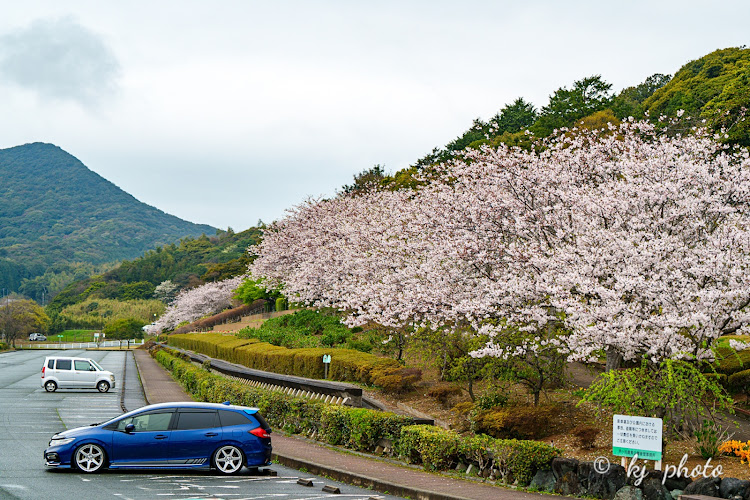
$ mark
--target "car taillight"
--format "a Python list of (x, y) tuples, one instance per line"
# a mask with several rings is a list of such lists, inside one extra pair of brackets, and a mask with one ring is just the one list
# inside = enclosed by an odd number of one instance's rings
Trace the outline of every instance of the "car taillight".
[(43, 366), (42, 371), (41, 378), (44, 378), (45, 374), (45, 372), (46, 366)]
[(271, 437), (269, 433), (264, 429), (262, 427), (258, 427), (247, 432), (254, 435), (257, 437), (267, 439)]

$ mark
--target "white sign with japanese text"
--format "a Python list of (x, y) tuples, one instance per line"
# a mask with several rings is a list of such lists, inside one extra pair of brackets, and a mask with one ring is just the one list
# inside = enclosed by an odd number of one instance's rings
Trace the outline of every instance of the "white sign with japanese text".
[(613, 456), (632, 457), (636, 455), (641, 459), (658, 461), (662, 459), (662, 432), (663, 424), (662, 419), (646, 417), (622, 415), (613, 415)]

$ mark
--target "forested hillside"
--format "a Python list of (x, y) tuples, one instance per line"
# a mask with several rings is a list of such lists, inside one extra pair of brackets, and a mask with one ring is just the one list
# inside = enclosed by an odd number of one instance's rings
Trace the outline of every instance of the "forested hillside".
[(55, 293), (72, 280), (89, 276), (107, 264), (134, 258), (155, 247), (171, 243), (187, 236), (197, 237), (204, 233), (215, 234), (215, 228), (182, 220), (141, 202), (89, 169), (73, 156), (52, 144), (32, 143), (0, 151), (0, 271), (0, 287), (7, 291), (19, 291), (38, 301)]
[(181, 290), (194, 287), (209, 281), (218, 281), (245, 274), (251, 258), (246, 249), (259, 241), (261, 232), (260, 228), (252, 228), (236, 234), (230, 230), (211, 237), (204, 235), (198, 238), (184, 238), (179, 243), (166, 245), (147, 252), (139, 258), (125, 262), (105, 273), (74, 282), (57, 295), (48, 307), (49, 313), (54, 316), (68, 306), (84, 302), (104, 299), (129, 300), (156, 298), (168, 303)]
[(469, 148), (477, 148), (483, 145), (496, 147), (502, 144), (529, 149), (536, 140), (550, 136), (556, 129), (578, 127), (591, 129), (603, 126), (608, 122), (617, 123), (631, 116), (637, 119), (647, 117), (657, 123), (661, 117), (681, 117), (684, 131), (695, 125), (702, 125), (721, 135), (722, 142), (750, 147), (750, 119), (745, 119), (750, 105), (750, 49), (741, 47), (717, 50), (685, 65), (673, 76), (657, 73), (638, 84), (613, 93), (611, 84), (598, 75), (581, 78), (568, 87), (559, 88), (550, 95), (548, 103), (539, 109), (522, 97), (506, 105), (487, 121), (477, 118), (467, 130), (443, 147), (437, 147), (410, 167), (387, 176), (380, 165), (363, 172), (355, 179), (355, 185), (343, 187), (346, 193), (366, 186), (383, 185), (392, 189), (415, 185), (415, 173), (430, 173), (433, 166), (446, 161)]

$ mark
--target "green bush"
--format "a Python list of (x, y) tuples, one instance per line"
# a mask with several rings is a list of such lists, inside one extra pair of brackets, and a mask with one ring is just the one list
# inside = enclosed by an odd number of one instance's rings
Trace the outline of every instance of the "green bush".
[(726, 384), (730, 389), (731, 391), (738, 392), (750, 393), (750, 369), (746, 369), (732, 374), (726, 380)]
[[(304, 309), (294, 313), (267, 320), (258, 329), (246, 328), (239, 332), (237, 336), (253, 338), (275, 345), (290, 348), (337, 346), (345, 345), (351, 337), (352, 331), (340, 322), (340, 318), (337, 315), (315, 310)], [(371, 349), (371, 345), (368, 349), (363, 349), (366, 353)]]
[(459, 461), (476, 464), (481, 469), (495, 469), (501, 479), (511, 484), (515, 479), (522, 485), (527, 485), (539, 469), (549, 468), (553, 458), (561, 455), (561, 451), (547, 444), (535, 441), (511, 440), (494, 439), (488, 436), (478, 436), (463, 438), (454, 432), (431, 426), (416, 425), (403, 427), (395, 450), (406, 460), (412, 463), (422, 463), (427, 469), (436, 470), (446, 469)]
[(427, 393), (428, 396), (434, 398), (444, 407), (448, 406), (452, 397), (456, 396), (460, 396), (462, 392), (461, 388), (452, 384), (441, 383), (434, 386)]
[(309, 378), (323, 378), (324, 370), (322, 359), (323, 354), (331, 354), (332, 358), (328, 378), (332, 380), (357, 382), (378, 385), (391, 392), (401, 392), (410, 388), (421, 378), (421, 370), (410, 368), (404, 368), (395, 360), (348, 349), (327, 349), (317, 348), (289, 349), (253, 339), (238, 339), (230, 335), (193, 333), (189, 334), (170, 335), (168, 339), (170, 345), (241, 364), (254, 369)]
[(214, 402), (232, 401), (237, 404), (258, 407), (272, 426), (294, 433), (307, 432), (314, 430), (325, 440), (331, 444), (342, 445), (361, 451), (370, 451), (381, 438), (394, 440), (399, 436), (401, 427), (411, 423), (411, 418), (387, 412), (382, 412), (326, 404), (318, 400), (290, 396), (279, 391), (268, 391), (249, 386), (237, 381), (229, 380), (178, 358), (163, 348), (154, 354), (155, 359), (171, 372), (188, 393), (200, 400)]
[(275, 304), (275, 310), (278, 311), (283, 311), (287, 309), (287, 301), (284, 297), (280, 297), (276, 299)]
[(277, 391), (264, 390), (216, 375), (180, 358), (165, 348), (152, 353), (155, 359), (173, 374), (179, 383), (196, 399), (211, 402), (230, 401), (237, 404), (258, 408), (271, 426), (293, 433), (317, 433), (317, 437), (331, 444), (346, 446), (359, 451), (371, 451), (382, 438), (394, 443), (394, 450), (412, 463), (421, 463), (430, 470), (446, 469), (458, 461), (478, 464), (480, 468), (495, 467), (505, 478), (515, 478), (526, 485), (538, 468), (548, 468), (552, 458), (559, 456), (560, 451), (544, 443), (510, 440), (496, 440), (486, 436), (463, 438), (454, 432), (431, 426), (411, 425), (412, 419), (392, 413), (326, 404), (322, 401), (296, 397)]
[(542, 405), (538, 406), (514, 406), (505, 408), (495, 407), (489, 410), (477, 410), (471, 416), (472, 429), (477, 433), (487, 434), (496, 438), (527, 439), (537, 439), (545, 436), (549, 429), (550, 422), (555, 415), (559, 413), (559, 408), (554, 405)]
[(224, 359), (231, 362), (239, 362), (232, 358), (234, 350), (239, 347), (258, 342), (252, 339), (238, 339), (232, 335), (208, 333), (203, 334), (173, 334), (168, 337), (168, 342), (181, 348), (202, 353), (208, 356), (218, 358)]
[(483, 394), (478, 397), (475, 404), (477, 408), (484, 410), (490, 410), (496, 407), (504, 407), (508, 404), (509, 396), (503, 391), (495, 389), (496, 390), (491, 390)]
[(410, 463), (420, 463), (429, 470), (443, 470), (448, 468), (459, 460), (460, 436), (454, 432), (444, 430), (434, 426), (418, 425), (413, 425), (401, 428), (401, 434), (396, 447), (397, 453)]
[(717, 372), (729, 375), (743, 370), (750, 369), (750, 349), (748, 349), (738, 352), (728, 347), (719, 347), (715, 350), (716, 354), (716, 360), (713, 366)]
[(490, 446), (493, 456), (494, 466), (499, 472), (500, 477), (510, 484), (516, 479), (521, 486), (527, 486), (538, 470), (550, 467), (552, 459), (561, 455), (561, 450), (542, 442), (523, 440), (495, 440)]
[(716, 382), (720, 385), (724, 387), (728, 387), (728, 378), (726, 374), (722, 373), (712, 372), (704, 373), (704, 377), (708, 380), (711, 380)]

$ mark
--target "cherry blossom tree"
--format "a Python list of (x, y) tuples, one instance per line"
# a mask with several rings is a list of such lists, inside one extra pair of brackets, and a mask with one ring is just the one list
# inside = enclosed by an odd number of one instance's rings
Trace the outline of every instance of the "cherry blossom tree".
[[(742, 331), (749, 319), (750, 287), (750, 163), (747, 150), (729, 150), (699, 132), (689, 136), (659, 135), (649, 123), (627, 123), (601, 131), (567, 130), (532, 152), (504, 147), (470, 150), (460, 159), (443, 166), (443, 174), (417, 190), (369, 192), (356, 197), (343, 196), (330, 200), (308, 200), (267, 231), (250, 272), (284, 291), (290, 299), (347, 311), (351, 325), (372, 321), (394, 328), (420, 327), (461, 329), (489, 335), (494, 340), (474, 355), (507, 356), (556, 348), (571, 359), (589, 359), (607, 349), (631, 360), (645, 355), (655, 363), (668, 358), (706, 358), (720, 334)], [(504, 331), (525, 330), (530, 336), (520, 345), (504, 341)], [(562, 323), (564, 328), (548, 329), (550, 323)], [(565, 330), (569, 335), (548, 334)]]
[(173, 329), (182, 323), (194, 321), (205, 316), (217, 313), (231, 306), (231, 300), (235, 291), (242, 281), (243, 277), (234, 277), (226, 280), (208, 283), (179, 293), (163, 314), (155, 321), (153, 325), (149, 325), (148, 333), (156, 334)]

